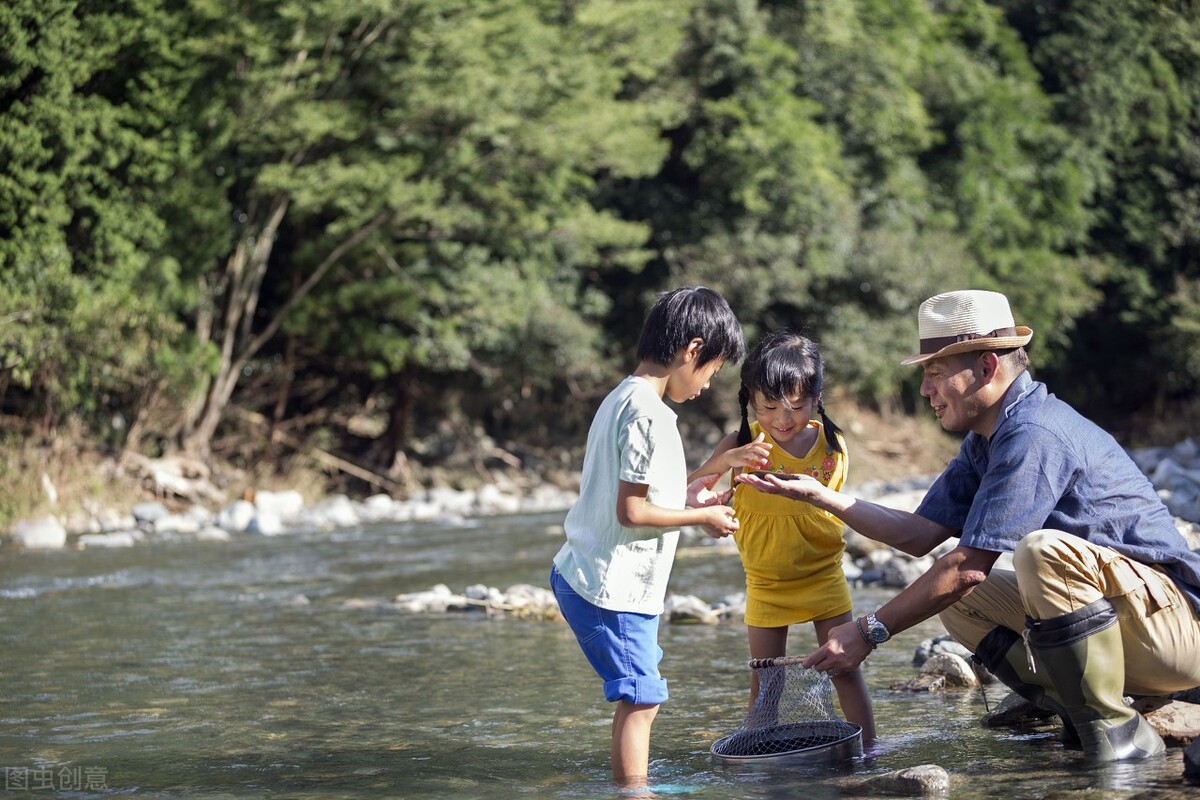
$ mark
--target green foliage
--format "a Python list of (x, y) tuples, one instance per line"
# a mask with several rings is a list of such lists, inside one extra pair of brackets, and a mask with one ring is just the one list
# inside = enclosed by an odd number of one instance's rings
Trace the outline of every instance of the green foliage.
[(170, 113), (174, 82), (182, 74), (170, 44), (179, 24), (154, 1), (133, 3), (108, 11), (68, 0), (38, 4), (22, 1), (0, 8), (0, 113), (0, 319), (0, 354), (10, 382), (31, 393), (21, 412), (55, 422), (78, 410), (94, 419), (100, 411), (129, 411), (138, 398), (162, 380), (187, 388), (194, 366), (173, 358), (176, 349), (189, 350), (189, 338), (176, 315), (187, 298), (178, 285), (180, 256), (167, 247), (166, 201), (181, 160), (182, 143), (172, 132)]
[[(598, 262), (636, 271), (646, 259), (647, 227), (592, 204), (596, 175), (635, 176), (654, 174), (665, 152), (660, 125), (678, 115), (680, 105), (653, 83), (680, 34), (670, 26), (678, 10), (644, 2), (633, 18), (625, 4), (591, 3), (566, 16), (553, 4), (494, 2), (466, 4), (409, 4), (406, 20), (361, 57), (359, 68), (372, 82), (360, 88), (353, 77), (336, 91), (348, 98), (372, 97), (370, 112), (355, 117), (363, 127), (351, 135), (324, 128), (321, 157), (296, 166), (282, 159), (259, 172), (259, 190), (291, 197), (288, 227), (303, 230), (307, 241), (292, 251), (286, 268), (303, 275), (343, 236), (383, 209), (388, 217), (378, 234), (350, 253), (285, 324), (286, 331), (305, 340), (371, 386), (388, 386), (391, 376), (417, 370), (427, 375), (458, 376), (498, 393), (551, 392), (564, 381), (595, 383), (606, 377), (596, 356), (603, 338), (594, 320), (608, 300), (578, 285), (578, 270)], [(331, 308), (347, 323), (330, 326)]]
[[(1191, 6), (1148, 0), (1123, 0), (1101, 4), (1061, 4), (1005, 3), (1008, 20), (1023, 39), (1055, 102), (1055, 119), (1072, 138), (1071, 160), (1079, 169), (1088, 209), (1086, 236), (1077, 243), (1078, 251), (1097, 266), (1091, 284), (1104, 294), (1104, 304), (1078, 320), (1079, 332), (1061, 346), (1076, 354), (1070, 365), (1055, 371), (1078, 390), (1068, 396), (1078, 400), (1097, 392), (1104, 394), (1103, 418), (1115, 424), (1151, 399), (1159, 404), (1195, 393), (1200, 381), (1193, 357), (1195, 342), (1184, 321), (1195, 316), (1194, 295), (1189, 287), (1200, 277), (1200, 234), (1195, 213), (1200, 173), (1196, 142), (1200, 127), (1200, 17)], [(1138, 353), (1135, 359), (1113, 358), (1119, 352)]]
[[(584, 407), (626, 368), (645, 309), (656, 291), (686, 282), (710, 285), (728, 296), (752, 340), (770, 328), (797, 327), (822, 342), (831, 382), (879, 405), (912, 395), (913, 372), (897, 364), (915, 346), (914, 308), (933, 292), (972, 286), (1006, 291), (1020, 319), (1037, 330), (1032, 356), (1060, 391), (1086, 408), (1102, 395), (1123, 412), (1200, 388), (1200, 135), (1200, 22), (1188, 7), (1148, 0), (1085, 4), (1006, 2), (655, 0), (306, 0), (302, 2), (13, 0), (0, 11), (0, 411), (55, 423), (79, 412), (99, 431), (118, 413), (168, 447), (176, 436), (210, 437), (228, 402), (289, 414), (289, 405), (367, 403), (391, 415), (385, 465), (405, 446), (406, 413), (465, 417), (505, 436), (560, 413), (565, 389)], [(719, 423), (731, 389), (721, 386), (699, 405)], [(307, 379), (327, 381), (325, 394), (295, 388)], [(1135, 352), (1132, 380), (1114, 373)]]

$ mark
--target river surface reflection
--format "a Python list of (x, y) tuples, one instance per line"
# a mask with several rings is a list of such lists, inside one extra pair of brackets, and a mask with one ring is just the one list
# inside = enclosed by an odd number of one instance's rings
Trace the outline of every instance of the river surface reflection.
[[(445, 583), (456, 592), (476, 582), (504, 589), (519, 582), (547, 586), (549, 561), (561, 542), (561, 514), (478, 519), (464, 525), (422, 523), (211, 542), (154, 543), (130, 549), (41, 553), (0, 550), (0, 760), (7, 793), (16, 796), (204, 798), (608, 798), (616, 795), (608, 780), (610, 708), (565, 625), (465, 614), (411, 615), (386, 608), (391, 597)], [(870, 775), (922, 764), (937, 763), (952, 773), (954, 798), (1039, 798), (1108, 789), (1112, 796), (1196, 796), (1181, 783), (1182, 759), (1178, 748), (1152, 763), (1101, 769), (1086, 767), (1055, 743), (1052, 731), (984, 730), (978, 721), (985, 708), (979, 692), (914, 694), (887, 690), (891, 682), (912, 677), (911, 656), (919, 640), (941, 631), (935, 624), (904, 632), (865, 663), (883, 743), (871, 757), (838, 766), (737, 768), (711, 761), (707, 748), (741, 723), (749, 676), (742, 624), (663, 626), (660, 638), (672, 697), (654, 723), (652, 795), (700, 798), (833, 798), (854, 796), (857, 784)], [(737, 556), (694, 544), (681, 550), (671, 589), (712, 602), (742, 587)], [(853, 593), (857, 608), (871, 610), (892, 595), (889, 590), (865, 589)], [(815, 646), (811, 626), (797, 626), (792, 633), (793, 653)], [(993, 705), (1007, 692), (989, 690)]]

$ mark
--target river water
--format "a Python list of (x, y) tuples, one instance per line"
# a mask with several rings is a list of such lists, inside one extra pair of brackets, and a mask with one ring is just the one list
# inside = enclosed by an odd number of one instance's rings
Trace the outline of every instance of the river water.
[[(457, 592), (476, 582), (504, 589), (519, 582), (547, 586), (549, 561), (561, 543), (561, 513), (472, 520), (465, 525), (407, 524), (272, 537), (246, 536), (227, 542), (159, 542), (130, 549), (47, 552), (0, 551), (0, 759), (6, 796), (209, 798), (601, 798), (619, 796), (608, 781), (610, 708), (565, 625), (465, 613), (412, 615), (388, 608), (391, 597), (444, 583)], [(988, 730), (979, 725), (985, 702), (978, 692), (916, 694), (888, 690), (890, 683), (912, 677), (911, 655), (919, 641), (941, 631), (935, 624), (904, 632), (869, 658), (863, 668), (873, 696), (882, 745), (868, 757), (837, 765), (733, 767), (710, 759), (709, 746), (741, 723), (749, 678), (742, 624), (662, 626), (660, 637), (671, 694), (653, 728), (650, 795), (701, 798), (830, 798), (855, 796), (858, 783), (879, 773), (932, 762), (951, 771), (953, 798), (1036, 798), (1108, 789), (1108, 796), (1196, 797), (1181, 781), (1181, 750), (1145, 764), (1091, 769), (1057, 745), (1052, 730)], [(713, 601), (742, 588), (739, 562), (726, 550), (692, 544), (680, 549), (671, 590)], [(854, 591), (856, 608), (871, 610), (891, 596), (890, 590), (862, 589)], [(810, 626), (795, 627), (791, 652), (806, 652), (816, 644)], [(998, 686), (987, 693), (993, 705), (1007, 692)]]

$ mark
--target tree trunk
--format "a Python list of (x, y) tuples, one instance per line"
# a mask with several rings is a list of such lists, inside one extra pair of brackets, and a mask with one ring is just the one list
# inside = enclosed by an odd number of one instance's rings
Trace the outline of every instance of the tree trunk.
[(276, 201), (271, 216), (247, 258), (247, 241), (243, 240), (230, 259), (227, 277), (229, 287), (221, 335), (221, 355), (218, 371), (210, 381), (195, 426), (184, 435), (183, 450), (189, 455), (207, 462), (211, 454), (211, 443), (244, 369), (261, 348), (275, 336), (289, 312), (314, 289), (328, 272), (349, 251), (378, 230), (391, 216), (391, 211), (381, 211), (338, 244), (291, 295), (259, 333), (252, 336), (254, 311), (257, 307), (274, 240), (289, 203), (288, 197)]
[(213, 327), (212, 333), (220, 347), (220, 358), (217, 371), (210, 380), (194, 421), (185, 428), (182, 445), (185, 453), (207, 463), (211, 453), (211, 443), (237, 382), (238, 373), (245, 362), (244, 351), (249, 342), (253, 319), (275, 239), (290, 202), (290, 197), (276, 198), (266, 222), (259, 230), (256, 238), (243, 238), (229, 258), (223, 280), (225, 302), (219, 328)]
[(416, 403), (416, 398), (412, 390), (412, 383), (409, 369), (405, 368), (394, 378), (395, 382), (392, 394), (392, 405), (389, 411), (388, 425), (378, 444), (379, 449), (374, 454), (388, 476), (395, 480), (403, 480), (403, 468), (407, 461), (403, 456), (403, 449), (408, 437), (413, 409)]

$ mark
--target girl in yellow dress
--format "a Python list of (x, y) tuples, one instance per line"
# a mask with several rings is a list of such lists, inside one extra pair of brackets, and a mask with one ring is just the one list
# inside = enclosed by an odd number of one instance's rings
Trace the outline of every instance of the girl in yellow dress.
[[(768, 494), (738, 483), (732, 503), (740, 525), (735, 537), (746, 575), (746, 621), (751, 658), (758, 659), (785, 656), (789, 625), (813, 621), (818, 641), (823, 644), (832, 628), (853, 620), (849, 588), (842, 569), (843, 523), (831, 514), (783, 496)], [(741, 429), (726, 436), (692, 477), (730, 470), (768, 470), (779, 473), (811, 475), (832, 488), (841, 489), (847, 477), (848, 457), (840, 429), (827, 417), (822, 400), (823, 364), (816, 343), (789, 330), (767, 334), (743, 363), (739, 395), (742, 417)], [(861, 669), (831, 677), (845, 718), (861, 727), (864, 746), (874, 742), (875, 730), (871, 703)], [(752, 670), (750, 706), (759, 692), (758, 677)], [(753, 409), (755, 421), (749, 421), (749, 408)]]

